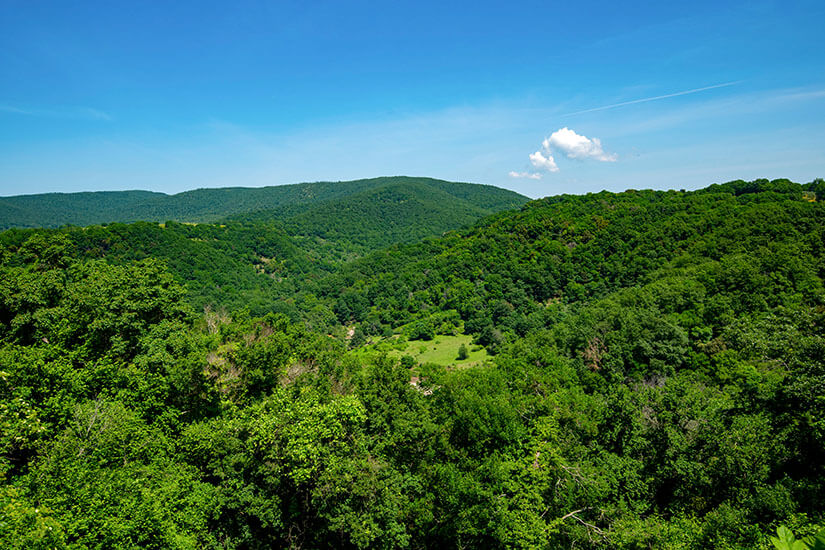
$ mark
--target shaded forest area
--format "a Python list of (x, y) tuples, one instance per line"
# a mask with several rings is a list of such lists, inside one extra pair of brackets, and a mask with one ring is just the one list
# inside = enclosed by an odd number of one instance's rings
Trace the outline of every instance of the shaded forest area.
[[(295, 213), (295, 226), (261, 215), (196, 225), (143, 223), (45, 230), (11, 230), (0, 234), (0, 540), (5, 548), (752, 548), (787, 548), (825, 527), (825, 182), (756, 181), (724, 183), (693, 192), (643, 191), (550, 197), (485, 217), (471, 226), (407, 244), (391, 231), (406, 209), (361, 210), (375, 223), (347, 228), (336, 209), (318, 203), (311, 212)], [(465, 334), (490, 357), (482, 364), (462, 369), (448, 363), (419, 363), (410, 355), (380, 351), (400, 340), (433, 341), (441, 334)], [(438, 219), (450, 215), (442, 200), (434, 212), (414, 189), (379, 189), (374, 203), (419, 204)], [(456, 199), (455, 213), (479, 214)]]

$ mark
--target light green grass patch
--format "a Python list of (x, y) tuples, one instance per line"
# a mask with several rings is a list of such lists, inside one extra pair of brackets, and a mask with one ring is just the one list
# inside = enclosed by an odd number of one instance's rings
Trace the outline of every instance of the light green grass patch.
[[(397, 349), (403, 346), (397, 346), (393, 349), (387, 350), (387, 354), (392, 357), (400, 357), (404, 355), (410, 355), (419, 363), (432, 363), (447, 367), (464, 368), (478, 365), (488, 360), (490, 357), (485, 348), (472, 345), (472, 335), (458, 334), (460, 335), (438, 335), (431, 341), (419, 340), (408, 340), (404, 349)], [(458, 350), (463, 343), (468, 349), (468, 357), (463, 360), (458, 360)]]

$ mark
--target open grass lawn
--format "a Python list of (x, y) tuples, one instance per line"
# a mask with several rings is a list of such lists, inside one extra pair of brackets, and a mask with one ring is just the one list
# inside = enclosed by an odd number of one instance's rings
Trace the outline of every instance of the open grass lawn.
[[(462, 368), (478, 365), (489, 359), (489, 355), (484, 348), (473, 344), (471, 335), (458, 334), (460, 335), (438, 335), (431, 341), (419, 340), (410, 340), (405, 343), (392, 343), (392, 340), (385, 340), (364, 348), (364, 352), (375, 351), (385, 351), (389, 356), (398, 357), (410, 355), (419, 363), (432, 363), (447, 367)], [(467, 347), (469, 354), (465, 360), (458, 360), (458, 350), (462, 343)]]

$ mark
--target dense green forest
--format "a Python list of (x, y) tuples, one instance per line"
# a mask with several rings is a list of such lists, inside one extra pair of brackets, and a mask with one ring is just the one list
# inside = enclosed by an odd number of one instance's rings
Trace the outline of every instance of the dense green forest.
[[(103, 259), (110, 264), (127, 265), (137, 260), (154, 259), (163, 261), (165, 266), (187, 289), (187, 301), (200, 312), (206, 305), (232, 310), (245, 308), (259, 315), (277, 311), (282, 303), (276, 297), (295, 287), (293, 279), (299, 276), (330, 272), (334, 267), (327, 262), (314, 261), (289, 238), (279, 226), (270, 224), (195, 224), (137, 222), (133, 224), (110, 224), (106, 226), (68, 227), (57, 230), (9, 230), (0, 234), (0, 245), (17, 248), (36, 234), (46, 238), (58, 235), (65, 236), (72, 247), (73, 253), (84, 260)], [(280, 286), (286, 287), (276, 295), (273, 290)]]
[(310, 210), (319, 203), (328, 203), (385, 187), (403, 187), (426, 191), (426, 195), (420, 194), (417, 199), (433, 198), (433, 193), (447, 193), (446, 200), (461, 203), (464, 210), (473, 211), (476, 219), (482, 215), (523, 205), (528, 199), (514, 192), (487, 185), (448, 182), (429, 178), (415, 178), (398, 176), (342, 182), (322, 182), (252, 188), (199, 189), (172, 195), (142, 191), (54, 193), (0, 197), (0, 230), (16, 227), (57, 227), (69, 224), (82, 226), (102, 223), (147, 221), (216, 222), (226, 217), (268, 211), (264, 216), (270, 221), (287, 217), (278, 213), (293, 215)]
[[(285, 205), (223, 215), (217, 224), (142, 223), (40, 230), (13, 229), (0, 234), (0, 544), (7, 548), (661, 548), (671, 549), (822, 548), (825, 512), (825, 182), (735, 181), (695, 191), (635, 191), (552, 197), (521, 204), (488, 203), (416, 185), (365, 189), (304, 207)], [(457, 225), (437, 225), (451, 215)]]
[(290, 205), (275, 209), (234, 216), (229, 220), (257, 223), (264, 222), (280, 222), (284, 229), (308, 254), (323, 260), (338, 262), (354, 259), (367, 253), (396, 243), (415, 242), (427, 237), (439, 236), (444, 232), (470, 225), (481, 218), (497, 211), (521, 207), (527, 200), (515, 194), (497, 193), (504, 190), (480, 186), (449, 184), (438, 182), (403, 181), (379, 186), (342, 198), (305, 204)]

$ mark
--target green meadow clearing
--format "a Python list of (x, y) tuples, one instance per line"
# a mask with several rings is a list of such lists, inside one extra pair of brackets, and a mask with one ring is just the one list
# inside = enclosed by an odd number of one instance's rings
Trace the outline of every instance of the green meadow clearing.
[[(433, 340), (406, 340), (395, 337), (363, 347), (361, 353), (383, 352), (392, 357), (412, 356), (418, 364), (431, 363), (446, 367), (463, 368), (479, 365), (487, 361), (490, 357), (486, 350), (482, 347), (472, 343), (472, 335), (459, 334), (457, 335), (436, 335)], [(463, 343), (466, 347), (469, 355), (463, 360), (458, 359), (459, 348)]]

